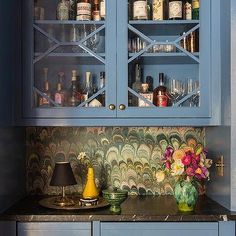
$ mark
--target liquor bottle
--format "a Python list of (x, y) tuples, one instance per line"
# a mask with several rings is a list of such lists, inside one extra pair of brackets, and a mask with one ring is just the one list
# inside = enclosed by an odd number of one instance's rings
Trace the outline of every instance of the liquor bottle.
[[(85, 86), (82, 93), (82, 100), (85, 101), (93, 94), (92, 82), (91, 77), (91, 72), (86, 72), (85, 79)], [(88, 104), (85, 105), (88, 106)]]
[(184, 8), (183, 6), (184, 10), (184, 19), (187, 20), (192, 20), (192, 7), (191, 0), (186, 0), (184, 4)]
[(105, 1), (107, 0), (101, 0), (100, 3), (100, 16), (102, 20), (105, 20), (106, 14), (106, 5)]
[(72, 20), (76, 20), (77, 12), (77, 0), (69, 0), (69, 5), (70, 3), (69, 10), (69, 19)]
[(166, 107), (168, 103), (167, 89), (165, 85), (164, 87), (164, 75), (163, 73), (159, 73), (159, 86), (154, 89), (153, 94), (153, 104), (159, 107)]
[(135, 66), (135, 80), (133, 84), (132, 83), (132, 88), (136, 93), (137, 91), (137, 93), (141, 91), (142, 87), (141, 78), (141, 68), (139, 64), (137, 63)]
[(148, 85), (148, 90), (151, 92), (153, 92), (153, 78), (151, 76), (147, 76), (146, 78), (146, 82)]
[(92, 19), (95, 21), (99, 21), (101, 20), (100, 11), (100, 7), (99, 0), (94, 0), (93, 4)]
[(45, 96), (39, 96), (39, 103), (38, 101), (39, 107), (48, 107), (50, 106), (50, 102), (48, 98), (51, 98), (51, 93), (49, 88), (48, 73), (48, 68), (44, 68), (43, 71), (44, 69), (44, 82), (43, 91), (42, 91)]
[(199, 11), (200, 5), (199, 0), (192, 0), (192, 19), (197, 20), (199, 20)]
[(77, 5), (77, 15), (76, 19), (79, 20), (91, 20), (91, 5), (90, 0), (78, 0)]
[(67, 1), (65, 0), (60, 0), (59, 4), (58, 2), (57, 11), (57, 19), (60, 20), (69, 20), (69, 5)]
[(164, 20), (164, 0), (153, 0), (153, 4), (152, 19), (155, 20)]
[(72, 70), (72, 75), (70, 91), (70, 95), (68, 103), (69, 106), (75, 107), (79, 105), (81, 99), (80, 98), (80, 93), (78, 92), (77, 81), (77, 72), (76, 70)]
[(183, 19), (183, 1), (169, 0), (169, 19), (172, 20), (179, 20)]
[[(99, 90), (104, 88), (105, 86), (105, 72), (100, 72), (100, 79)], [(99, 101), (102, 105), (103, 106), (105, 106), (105, 92), (103, 92), (103, 93), (99, 95), (98, 99)]]
[(147, 4), (147, 0), (134, 0), (133, 5), (133, 19), (136, 20), (146, 20), (148, 19)]
[[(142, 89), (141, 74), (141, 68), (139, 64), (137, 63), (135, 66), (135, 80), (133, 84), (132, 83), (132, 88), (135, 92), (139, 93)], [(132, 106), (138, 106), (138, 98), (135, 96), (131, 96), (133, 97), (128, 99), (132, 101), (132, 103), (131, 101)]]
[[(144, 98), (152, 103), (153, 103), (153, 93), (148, 91), (149, 85), (147, 83), (143, 83), (142, 85), (142, 89), (140, 93), (139, 94), (144, 97)], [(140, 98), (139, 97), (139, 101), (138, 106), (141, 107), (149, 107), (150, 105)]]
[(59, 79), (57, 85), (57, 89), (54, 95), (54, 96), (55, 104), (56, 102), (59, 106), (63, 106), (65, 105), (66, 95), (63, 89), (62, 88), (62, 83), (64, 75), (64, 72), (59, 72), (58, 77), (59, 75)]

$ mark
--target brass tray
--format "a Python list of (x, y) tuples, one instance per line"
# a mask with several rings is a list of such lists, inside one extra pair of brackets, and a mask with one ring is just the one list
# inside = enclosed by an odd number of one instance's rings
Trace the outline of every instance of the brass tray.
[(54, 197), (45, 198), (39, 201), (39, 204), (44, 207), (52, 209), (63, 210), (82, 210), (95, 209), (99, 208), (106, 207), (110, 204), (108, 203), (107, 203), (105, 199), (101, 198), (98, 198), (98, 202), (97, 205), (91, 206), (81, 206), (79, 201), (80, 197), (74, 197), (76, 196), (70, 197), (74, 200), (75, 204), (76, 205), (70, 206), (65, 206), (63, 207), (55, 204), (55, 199), (59, 197), (58, 196), (54, 196)]

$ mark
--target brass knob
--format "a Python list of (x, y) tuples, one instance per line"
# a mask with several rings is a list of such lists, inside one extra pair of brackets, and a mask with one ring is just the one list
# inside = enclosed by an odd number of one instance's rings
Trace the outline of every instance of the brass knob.
[(115, 110), (115, 108), (116, 108), (114, 104), (110, 104), (109, 107), (110, 110)]
[(127, 107), (123, 104), (120, 104), (119, 107), (120, 110), (125, 110), (126, 108)]

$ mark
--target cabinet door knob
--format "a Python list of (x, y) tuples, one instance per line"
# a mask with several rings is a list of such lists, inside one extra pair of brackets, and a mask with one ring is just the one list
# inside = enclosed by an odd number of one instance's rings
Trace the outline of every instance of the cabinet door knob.
[(120, 104), (119, 107), (120, 110), (125, 110), (126, 108), (127, 107), (123, 104)]
[(116, 108), (114, 104), (110, 104), (109, 107), (110, 110), (115, 110), (115, 108)]

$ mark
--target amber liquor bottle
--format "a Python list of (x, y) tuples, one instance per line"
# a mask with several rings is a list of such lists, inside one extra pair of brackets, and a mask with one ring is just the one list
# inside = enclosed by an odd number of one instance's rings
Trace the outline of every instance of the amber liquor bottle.
[(95, 21), (99, 21), (101, 20), (100, 9), (100, 4), (99, 0), (94, 0), (93, 3), (92, 20), (93, 19)]
[(66, 94), (64, 90), (62, 88), (62, 83), (64, 76), (64, 72), (59, 72), (58, 77), (59, 75), (59, 79), (57, 85), (57, 89), (54, 95), (54, 97), (55, 103), (56, 103), (60, 106), (65, 106)]
[(153, 104), (157, 106), (158, 107), (166, 107), (168, 103), (167, 88), (164, 84), (164, 75), (165, 74), (161, 73), (159, 75), (159, 86), (154, 89), (153, 94)]
[(42, 96), (39, 96), (39, 100), (38, 103), (39, 107), (48, 107), (50, 106), (50, 102), (49, 99), (51, 99), (51, 93), (49, 88), (48, 73), (48, 68), (44, 68), (43, 71), (44, 69), (44, 81), (43, 92), (42, 90), (43, 94)]

